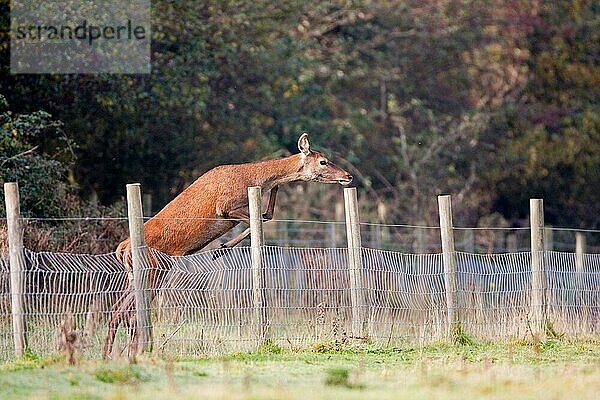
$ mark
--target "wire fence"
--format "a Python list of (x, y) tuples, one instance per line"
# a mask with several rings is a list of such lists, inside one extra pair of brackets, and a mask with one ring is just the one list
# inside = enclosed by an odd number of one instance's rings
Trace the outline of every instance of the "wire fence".
[[(156, 278), (150, 307), (155, 352), (172, 356), (188, 357), (257, 348), (259, 334), (254, 314), (251, 253), (244, 241), (241, 246), (225, 251), (209, 250), (189, 256), (175, 257), (154, 253), (149, 268)], [(351, 270), (343, 223), (315, 223), (291, 221), (277, 221), (265, 227), (266, 246), (262, 247), (266, 322), (270, 338), (280, 345), (295, 348), (323, 341), (345, 342), (357, 336), (352, 330)], [(365, 316), (367, 339), (384, 345), (436, 341), (446, 337), (447, 325), (443, 261), (435, 235), (439, 236), (439, 228), (364, 224), (360, 290), (366, 298), (361, 310)], [(24, 301), (29, 346), (34, 353), (47, 354), (57, 351), (61, 323), (72, 317), (77, 333), (77, 350), (89, 357), (99, 357), (105, 339), (112, 306), (124, 292), (128, 283), (128, 274), (113, 254), (95, 255), (25, 250)], [(463, 329), (475, 337), (492, 339), (525, 338), (531, 335), (531, 252), (517, 251), (507, 252), (456, 251), (458, 311)], [(597, 336), (600, 332), (600, 254), (576, 255), (570, 252), (546, 250), (544, 254), (547, 318), (556, 334), (577, 338)], [(0, 359), (13, 358), (8, 260), (0, 256)], [(116, 338), (115, 355), (122, 354), (127, 346), (127, 329), (120, 329)], [(460, 230), (456, 230), (457, 250), (462, 250)]]
[[(26, 247), (32, 250), (98, 254), (112, 252), (118, 242), (128, 235), (127, 218), (84, 218), (24, 219), (25, 230), (24, 239)], [(346, 246), (346, 225), (344, 221), (273, 220), (264, 224), (265, 244), (282, 247), (329, 247), (333, 248)], [(428, 226), (372, 223), (360, 223), (363, 247), (419, 254), (437, 253), (441, 251), (439, 226)], [(454, 228), (455, 246), (456, 250), (470, 253), (487, 254), (522, 252), (530, 250), (530, 233), (528, 228), (464, 227), (466, 228)], [(546, 249), (567, 252), (575, 252), (575, 232), (583, 232), (587, 238), (587, 252), (592, 253), (600, 253), (600, 230), (580, 230), (547, 226), (545, 229)], [(244, 227), (240, 224), (228, 234), (209, 245), (207, 249), (217, 248), (220, 243), (232, 238), (243, 231)], [(7, 252), (1, 247), (4, 242), (6, 221), (0, 218), (0, 255)], [(250, 246), (250, 239), (245, 239), (240, 245)]]
[[(441, 253), (440, 234), (440, 226), (428, 226), (370, 223), (360, 223), (363, 246), (370, 248), (420, 254)], [(274, 220), (264, 224), (265, 242), (270, 245), (284, 247), (346, 247), (346, 226), (344, 221), (320, 221)], [(454, 228), (455, 246), (458, 251), (481, 254), (513, 253), (530, 251), (530, 234), (529, 227), (498, 228), (494, 227)], [(544, 230), (546, 250), (553, 251), (575, 252), (575, 232), (585, 233), (587, 237), (587, 251), (600, 254), (600, 230), (579, 230), (546, 226)], [(249, 240), (242, 243), (249, 246)]]

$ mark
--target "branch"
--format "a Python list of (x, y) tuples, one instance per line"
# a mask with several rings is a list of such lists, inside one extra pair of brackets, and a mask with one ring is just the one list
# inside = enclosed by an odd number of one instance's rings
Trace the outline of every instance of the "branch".
[(318, 27), (308, 32), (308, 36), (313, 37), (320, 37), (342, 26), (353, 25), (358, 21), (366, 21), (371, 19), (375, 16), (371, 13), (365, 13), (355, 10), (340, 10), (328, 15), (329, 19), (336, 19), (324, 26)]
[(466, 195), (477, 181), (477, 177), (476, 172), (474, 166), (472, 166), (470, 171), (469, 176), (464, 183), (463, 186), (458, 193), (456, 197), (458, 203), (462, 203), (464, 198)]
[(7, 162), (20, 157), (31, 153), (35, 151), (38, 147), (37, 145), (30, 149), (15, 155), (4, 160), (2, 162), (0, 165), (0, 167), (4, 166)]

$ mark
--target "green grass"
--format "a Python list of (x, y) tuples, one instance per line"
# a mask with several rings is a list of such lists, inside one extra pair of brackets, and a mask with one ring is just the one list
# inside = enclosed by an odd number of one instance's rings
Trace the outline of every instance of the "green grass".
[(124, 365), (126, 366), (110, 367), (104, 367), (100, 368), (95, 372), (95, 376), (98, 381), (106, 383), (129, 384), (141, 382), (148, 380), (148, 379), (140, 367), (131, 365)]
[(336, 399), (342, 398), (413, 399), (443, 398), (528, 399), (597, 398), (600, 388), (600, 342), (573, 342), (555, 339), (536, 343), (517, 341), (502, 344), (468, 341), (464, 344), (450, 344), (442, 343), (420, 347), (382, 348), (370, 344), (350, 345), (333, 342), (317, 343), (310, 349), (293, 352), (284, 350), (276, 343), (268, 342), (253, 353), (235, 353), (213, 358), (168, 360), (149, 357), (143, 358), (135, 365), (114, 361), (80, 360), (77, 366), (68, 366), (61, 357), (42, 358), (30, 353), (22, 360), (0, 365), (0, 399), (197, 399), (303, 399), (313, 398)]

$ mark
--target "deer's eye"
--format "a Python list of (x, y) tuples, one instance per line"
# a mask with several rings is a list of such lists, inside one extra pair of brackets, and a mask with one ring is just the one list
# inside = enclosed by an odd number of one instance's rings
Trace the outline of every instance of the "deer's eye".
[(320, 165), (327, 165), (327, 161), (323, 160), (320, 160)]

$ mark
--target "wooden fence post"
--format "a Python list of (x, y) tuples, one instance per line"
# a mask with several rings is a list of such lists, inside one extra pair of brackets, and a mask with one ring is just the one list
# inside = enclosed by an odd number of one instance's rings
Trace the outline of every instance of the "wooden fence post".
[(577, 302), (576, 304), (579, 308), (583, 321), (584, 326), (587, 326), (589, 318), (589, 306), (588, 297), (586, 292), (585, 263), (584, 255), (586, 251), (586, 238), (584, 232), (575, 232), (575, 287)]
[(22, 357), (27, 346), (27, 337), (24, 304), (25, 261), (23, 251), (23, 228), (22, 221), (20, 217), (20, 206), (19, 189), (17, 183), (12, 182), (4, 184), (6, 211), (7, 218), (10, 276), (10, 283), (11, 303), (12, 323), (15, 351), (16, 357)]
[(135, 352), (152, 351), (153, 342), (152, 333), (152, 328), (150, 316), (150, 306), (148, 288), (148, 271), (149, 265), (147, 257), (147, 251), (145, 242), (144, 229), (140, 183), (126, 184), (127, 194), (128, 217), (133, 273), (133, 283), (135, 300), (136, 318), (136, 323), (138, 339), (138, 347)]
[(351, 336), (357, 338), (363, 338), (367, 336), (366, 323), (366, 311), (367, 305), (365, 300), (363, 271), (359, 214), (356, 188), (344, 188), (346, 227), (348, 246), (348, 261), (350, 276), (350, 284), (352, 312), (352, 329)]
[(260, 341), (261, 342), (267, 339), (267, 317), (264, 290), (265, 290), (265, 275), (263, 265), (263, 254), (264, 238), (261, 203), (261, 187), (249, 187), (248, 190), (251, 237), (251, 252), (252, 274), (253, 300), (254, 321)]
[(546, 313), (546, 284), (544, 260), (544, 224), (543, 203), (543, 199), (530, 199), (530, 217), (531, 239), (531, 266), (532, 278), (531, 283), (532, 330), (534, 335), (542, 335), (545, 333)]
[(458, 293), (456, 256), (454, 244), (451, 199), (451, 195), (439, 195), (438, 202), (443, 259), (444, 277), (446, 300), (448, 323), (448, 332), (449, 336), (453, 335), (459, 327), (460, 321), (460, 317), (457, 293)]

